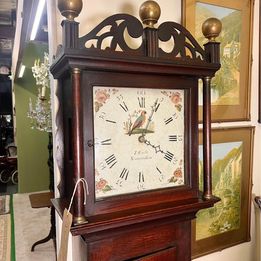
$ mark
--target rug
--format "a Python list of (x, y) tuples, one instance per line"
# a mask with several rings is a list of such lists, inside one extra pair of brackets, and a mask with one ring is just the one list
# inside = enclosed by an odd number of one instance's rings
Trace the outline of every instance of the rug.
[(0, 261), (10, 261), (11, 247), (11, 219), (10, 214), (5, 214), (7, 215), (0, 215)]
[(28, 192), (22, 194), (18, 193), (13, 195), (13, 203), (15, 230), (15, 253), (17, 261), (52, 261), (56, 260), (55, 256), (55, 252), (52, 240), (50, 240), (43, 244), (37, 245), (34, 252), (31, 252), (31, 248), (34, 243), (39, 240), (47, 236), (50, 230), (50, 208), (38, 208), (33, 209), (30, 204)]
[(0, 197), (0, 215), (6, 214), (9, 213), (10, 209), (10, 195), (3, 195), (1, 196)]

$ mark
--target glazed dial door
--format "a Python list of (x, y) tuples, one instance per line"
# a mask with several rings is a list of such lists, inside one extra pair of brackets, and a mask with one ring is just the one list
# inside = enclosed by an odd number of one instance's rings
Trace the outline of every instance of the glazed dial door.
[(96, 199), (119, 195), (185, 185), (184, 172), (184, 90), (125, 88), (94, 86), (93, 91), (94, 131), (95, 150), (94, 148), (95, 178), (95, 193)]

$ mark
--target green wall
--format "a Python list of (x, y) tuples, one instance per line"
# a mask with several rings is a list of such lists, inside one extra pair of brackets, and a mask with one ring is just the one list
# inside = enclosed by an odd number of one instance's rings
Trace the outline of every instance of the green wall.
[(49, 171), (47, 163), (48, 157), (48, 133), (33, 129), (31, 129), (30, 120), (27, 116), (29, 100), (31, 97), (33, 102), (35, 101), (38, 90), (30, 68), (33, 66), (34, 60), (39, 58), (42, 60), (44, 52), (47, 52), (47, 45), (38, 43), (29, 43), (25, 50), (22, 62), (26, 67), (23, 78), (16, 80), (14, 84), (16, 120), (16, 141), (17, 145), (18, 167), (19, 179), (18, 190), (20, 193), (45, 190), (49, 189)]

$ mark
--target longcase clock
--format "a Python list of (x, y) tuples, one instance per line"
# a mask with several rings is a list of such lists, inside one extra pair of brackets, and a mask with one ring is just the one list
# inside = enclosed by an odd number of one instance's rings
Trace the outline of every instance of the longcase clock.
[[(86, 260), (191, 260), (190, 223), (199, 209), (210, 207), (219, 199), (212, 195), (211, 180), (210, 80), (219, 68), (219, 43), (214, 41), (220, 30), (219, 20), (214, 19), (208, 20), (204, 25), (204, 33), (209, 40), (202, 49), (189, 32), (182, 26), (174, 22), (166, 22), (155, 28), (161, 9), (155, 1), (147, 1), (140, 7), (140, 16), (143, 24), (136, 18), (127, 14), (119, 14), (109, 17), (84, 36), (78, 37), (78, 25), (73, 18), (78, 15), (81, 9), (81, 1), (74, 1), (73, 10), (66, 1), (59, 1), (59, 7), (62, 13), (67, 19), (63, 21), (63, 43), (50, 70), (59, 83), (64, 139), (64, 171), (62, 179), (61, 198), (53, 202), (60, 215), (72, 196), (75, 185), (79, 179), (85, 179), (89, 189), (85, 206), (84, 203), (84, 191), (81, 183), (77, 187), (73, 206), (74, 224), (70, 231), (75, 235), (82, 235), (87, 247)], [(203, 127), (204, 145), (204, 191), (200, 193), (198, 185), (198, 79), (203, 79), (204, 111)], [(134, 48), (126, 38), (127, 33), (133, 39), (142, 39), (140, 46)], [(165, 52), (164, 44), (171, 39), (174, 43), (171, 51)]]

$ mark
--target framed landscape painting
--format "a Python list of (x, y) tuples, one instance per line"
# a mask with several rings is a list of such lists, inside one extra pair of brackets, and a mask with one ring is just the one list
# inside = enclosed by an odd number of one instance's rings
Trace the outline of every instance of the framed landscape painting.
[[(194, 258), (230, 247), (250, 240), (250, 221), (251, 189), (252, 183), (251, 176), (254, 127), (241, 127), (237, 128), (216, 129), (212, 130), (212, 182), (213, 194), (221, 199), (214, 207), (202, 210), (197, 213), (197, 217), (192, 223), (192, 256)], [(203, 168), (202, 144), (199, 147), (199, 182), (201, 188), (202, 186)], [(200, 144), (203, 143), (200, 136)]]
[[(261, 123), (261, 19), (259, 19), (259, 67), (258, 65), (259, 69), (259, 75), (258, 79), (259, 89), (259, 99), (258, 116), (258, 122)], [(261, 17), (261, 4), (259, 4), (259, 17)]]
[[(202, 46), (208, 41), (203, 35), (201, 30), (203, 22), (210, 17), (215, 17), (222, 21), (222, 30), (220, 35), (217, 39), (220, 45), (221, 68), (212, 80), (211, 89), (212, 120), (213, 122), (250, 120), (249, 106), (250, 102), (250, 82), (251, 60), (252, 32), (252, 18), (253, 0), (203, 0), (199, 1), (195, 0), (183, 0), (183, 23), (188, 30), (192, 33), (197, 40)], [(202, 119), (202, 111), (200, 107), (199, 114), (200, 119)], [(199, 95), (199, 103), (202, 104), (202, 95)]]

